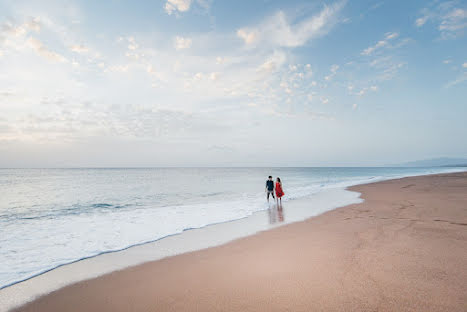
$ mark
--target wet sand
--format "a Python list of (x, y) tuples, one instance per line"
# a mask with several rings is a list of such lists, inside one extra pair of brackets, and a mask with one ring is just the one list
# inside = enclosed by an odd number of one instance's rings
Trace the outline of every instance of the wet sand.
[(234, 241), (221, 246), (171, 257), (129, 268), (65, 287), (40, 298), (14, 311), (285, 311), (467, 311), (467, 173), (450, 174), (414, 177), (357, 186), (349, 189), (361, 192), (365, 202), (337, 209), (307, 220), (287, 225)]

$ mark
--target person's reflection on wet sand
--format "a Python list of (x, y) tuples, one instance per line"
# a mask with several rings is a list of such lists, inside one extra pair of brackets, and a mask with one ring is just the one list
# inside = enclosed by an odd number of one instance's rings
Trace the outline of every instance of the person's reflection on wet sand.
[(282, 204), (273, 204), (275, 205), (271, 205), (268, 210), (269, 220), (270, 224), (284, 222), (284, 219), (283, 208)]
[(278, 218), (279, 222), (284, 222), (284, 217), (282, 204), (281, 201), (278, 205)]

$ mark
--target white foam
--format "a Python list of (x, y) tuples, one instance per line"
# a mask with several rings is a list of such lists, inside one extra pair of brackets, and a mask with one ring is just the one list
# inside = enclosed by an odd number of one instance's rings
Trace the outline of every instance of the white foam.
[[(6, 306), (10, 307), (73, 282), (90, 278), (132, 265), (192, 250), (204, 248), (223, 243), (235, 238), (245, 236), (270, 227), (265, 221), (264, 215), (268, 213), (263, 193), (251, 195), (246, 194), (239, 200), (164, 207), (149, 209), (118, 210), (110, 214), (76, 215), (63, 218), (57, 215), (53, 218), (27, 221), (27, 226), (21, 228), (14, 224), (2, 226), (2, 255), (8, 255), (8, 250), (21, 253), (21, 257), (13, 258), (3, 257), (0, 269), (0, 276), (10, 276), (10, 282), (18, 281), (18, 276), (28, 277), (47, 272), (20, 283), (0, 290), (0, 307)], [(321, 213), (336, 207), (358, 202), (358, 194), (341, 190), (348, 186), (408, 176), (408, 174), (397, 176), (393, 175), (356, 178), (295, 187), (285, 190), (289, 199), (299, 199), (285, 202), (287, 206), (286, 222), (292, 222)], [(461, 168), (451, 169), (439, 169), (427, 170), (424, 174), (465, 171)], [(203, 228), (204, 226), (239, 219), (243, 220), (214, 225)], [(126, 249), (117, 253), (106, 253), (96, 257), (104, 251), (116, 251)], [(142, 246), (128, 247), (153, 241), (162, 238), (162, 239)], [(42, 248), (29, 248), (39, 241)], [(94, 257), (83, 261), (73, 262), (84, 257)], [(197, 230), (185, 231), (188, 223), (188, 228), (201, 228)], [(311, 199), (301, 200), (310, 194), (314, 194)], [(422, 175), (418, 172), (412, 175)], [(209, 233), (205, 238), (203, 233)]]
[(36, 276), (30, 279), (0, 290), (0, 311), (6, 311), (14, 307), (27, 302), (39, 296), (50, 292), (72, 283), (95, 277), (131, 266), (186, 252), (202, 249), (226, 243), (234, 239), (246, 236), (281, 225), (302, 220), (342, 206), (363, 201), (359, 197), (359, 193), (347, 191), (342, 189), (331, 189), (318, 193), (312, 197), (288, 202), (283, 204), (284, 223), (270, 223), (280, 219), (277, 215), (278, 211), (275, 205), (271, 205), (271, 209), (257, 212), (246, 218), (234, 221), (216, 224), (170, 236), (150, 243), (131, 247), (122, 251), (104, 254), (59, 267), (44, 274)]

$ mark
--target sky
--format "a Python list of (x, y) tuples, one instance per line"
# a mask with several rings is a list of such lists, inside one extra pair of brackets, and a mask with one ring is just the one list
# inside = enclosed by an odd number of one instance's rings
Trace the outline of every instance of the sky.
[(365, 0), (345, 1), (202, 0), (92, 1), (46, 1), (0, 0), (0, 167), (140, 167), (163, 166), (376, 166), (437, 157), (467, 157), (467, 1), (369, 1)]

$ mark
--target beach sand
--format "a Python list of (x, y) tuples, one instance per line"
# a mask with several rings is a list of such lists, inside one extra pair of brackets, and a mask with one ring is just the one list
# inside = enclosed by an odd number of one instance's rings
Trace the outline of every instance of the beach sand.
[(405, 178), (352, 187), (349, 189), (361, 193), (366, 202), (333, 210), (308, 220), (287, 225), (236, 240), (224, 245), (150, 262), (71, 285), (39, 298), (14, 311), (266, 311), (467, 311), (467, 173), (448, 174)]

